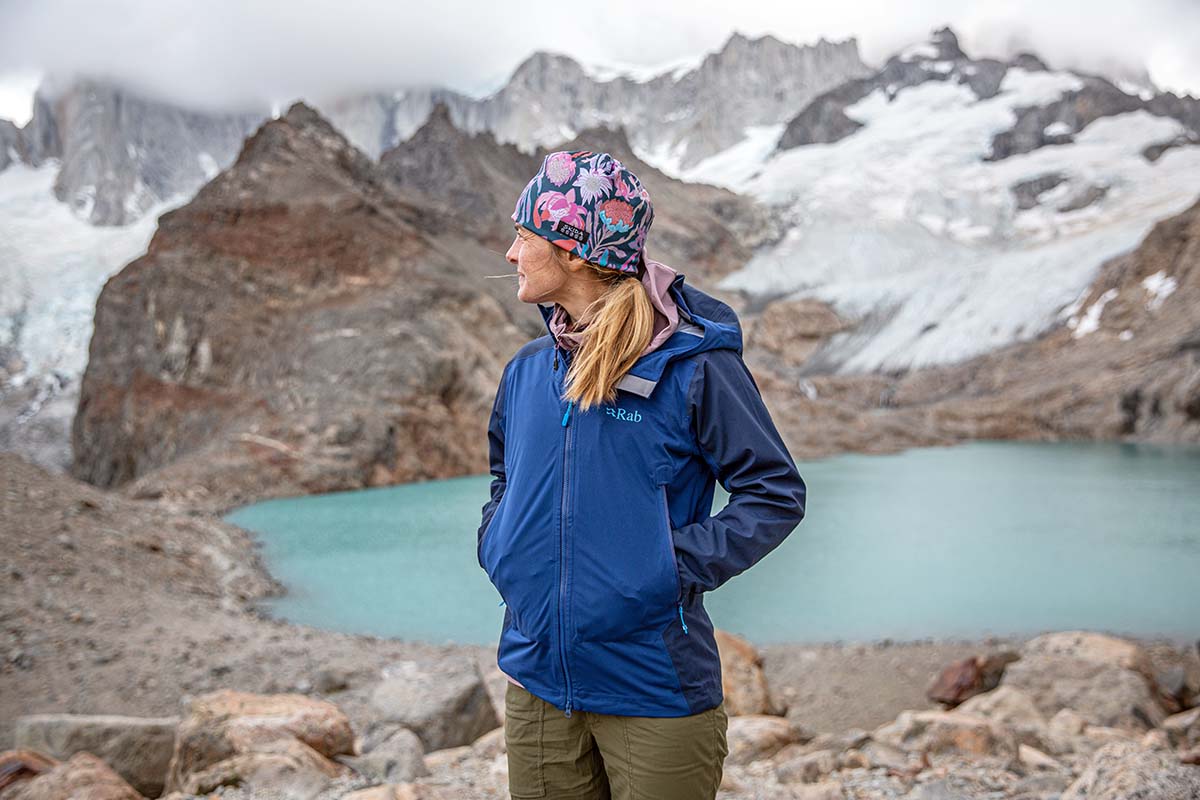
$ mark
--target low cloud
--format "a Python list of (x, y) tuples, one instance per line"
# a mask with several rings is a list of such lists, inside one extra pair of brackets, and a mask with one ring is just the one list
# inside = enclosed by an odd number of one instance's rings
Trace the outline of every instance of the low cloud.
[(439, 84), (480, 96), (502, 84), (524, 57), (539, 49), (569, 54), (584, 62), (649, 66), (717, 49), (734, 30), (753, 36), (768, 33), (797, 44), (856, 36), (864, 59), (873, 64), (946, 23), (955, 29), (967, 54), (1004, 57), (1019, 49), (1034, 50), (1050, 65), (1133, 77), (1145, 72), (1163, 88), (1200, 93), (1200, 4), (1185, 0), (1157, 0), (1136, 5), (1126, 2), (1070, 2), (917, 0), (902, 7), (882, 0), (863, 0), (820, 6), (747, 0), (737, 3), (609, 0), (593, 7), (544, 6), (532, 14), (507, 4), (445, 0), (419, 7), (412, 3), (216, 0), (205, 2), (109, 0), (102, 3), (73, 0), (0, 0), (0, 78), (12, 93), (13, 77), (36, 71), (67, 77), (84, 74), (110, 78), (144, 94), (203, 109), (261, 108), (303, 97), (315, 101), (352, 91)]

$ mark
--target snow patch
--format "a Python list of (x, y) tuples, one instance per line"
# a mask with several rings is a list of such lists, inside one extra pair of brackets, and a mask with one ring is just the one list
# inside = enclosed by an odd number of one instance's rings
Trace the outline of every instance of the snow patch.
[(1067, 123), (1063, 121), (1055, 121), (1046, 126), (1042, 132), (1047, 136), (1056, 136), (1069, 135), (1071, 132), (1071, 126)]
[(1068, 321), (1068, 327), (1073, 329), (1072, 337), (1076, 339), (1094, 332), (1099, 329), (1099, 321), (1105, 305), (1118, 295), (1118, 289), (1110, 288), (1100, 295), (1097, 299), (1088, 309), (1082, 318), (1074, 318)]
[(1174, 292), (1178, 284), (1174, 277), (1166, 275), (1165, 271), (1161, 270), (1143, 279), (1141, 284), (1151, 296), (1146, 305), (1148, 310), (1155, 311), (1162, 305), (1166, 298)]
[(653, 65), (643, 65), (613, 60), (601, 60), (593, 59), (580, 65), (586, 75), (597, 82), (606, 83), (622, 78), (638, 83), (646, 83), (662, 76), (669, 76), (673, 81), (677, 81), (685, 75), (697, 69), (709, 53), (703, 53), (698, 55), (692, 55)]

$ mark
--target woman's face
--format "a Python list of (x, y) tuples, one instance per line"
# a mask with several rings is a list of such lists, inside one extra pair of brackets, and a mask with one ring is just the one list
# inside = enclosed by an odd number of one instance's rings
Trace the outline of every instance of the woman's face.
[(518, 274), (518, 298), (525, 303), (549, 303), (557, 300), (557, 295), (569, 278), (567, 271), (561, 266), (553, 251), (560, 248), (517, 224), (515, 239), (506, 254), (506, 260), (516, 266)]

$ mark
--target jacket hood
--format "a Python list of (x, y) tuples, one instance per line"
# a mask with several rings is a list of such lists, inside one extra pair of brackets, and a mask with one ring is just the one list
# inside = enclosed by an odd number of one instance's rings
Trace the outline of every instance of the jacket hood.
[[(686, 282), (686, 276), (665, 265), (647, 259), (647, 269), (643, 281), (658, 312), (665, 316), (673, 309), (677, 315), (677, 325), (660, 327), (656, 321), (655, 336), (648, 348), (618, 383), (616, 387), (648, 398), (671, 360), (714, 349), (733, 349), (741, 356), (743, 343), (740, 322), (735, 312), (726, 304)], [(539, 303), (537, 307), (543, 318), (552, 341), (561, 345), (556, 329), (563, 320), (558, 304), (547, 306)], [(665, 292), (661, 291), (663, 279), (673, 273)]]
[[(640, 355), (645, 355), (655, 350), (671, 336), (678, 328), (681, 317), (676, 303), (670, 292), (670, 285), (678, 273), (672, 268), (660, 262), (646, 259), (646, 267), (640, 279), (654, 309), (654, 316), (652, 338)], [(571, 329), (567, 311), (556, 302), (547, 324), (552, 336), (563, 350), (574, 350), (579, 346), (583, 332)]]

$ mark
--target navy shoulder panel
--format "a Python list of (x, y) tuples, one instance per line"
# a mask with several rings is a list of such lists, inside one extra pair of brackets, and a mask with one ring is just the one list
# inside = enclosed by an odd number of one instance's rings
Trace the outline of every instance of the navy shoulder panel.
[(553, 346), (551, 336), (547, 333), (526, 343), (516, 352), (510, 360), (510, 362), (519, 360), (536, 354)]
[(706, 293), (685, 281), (680, 288), (688, 307), (698, 316), (724, 324), (736, 324), (740, 329), (740, 322), (736, 314), (730, 306)]

